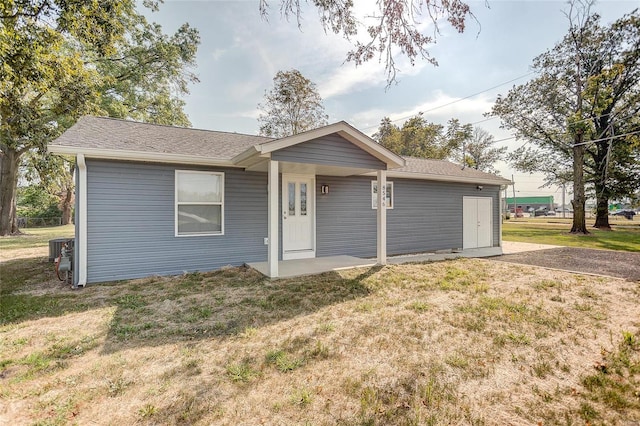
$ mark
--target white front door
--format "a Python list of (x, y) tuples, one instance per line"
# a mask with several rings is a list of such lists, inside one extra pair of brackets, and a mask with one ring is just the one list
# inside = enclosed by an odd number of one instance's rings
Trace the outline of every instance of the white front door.
[(463, 249), (473, 248), (492, 247), (492, 199), (489, 197), (463, 197)]
[(315, 176), (282, 174), (282, 234), (283, 260), (315, 257)]

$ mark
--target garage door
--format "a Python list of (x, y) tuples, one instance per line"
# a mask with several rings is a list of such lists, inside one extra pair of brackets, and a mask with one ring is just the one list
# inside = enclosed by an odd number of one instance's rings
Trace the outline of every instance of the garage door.
[(463, 197), (463, 249), (473, 248), (492, 247), (492, 198), (488, 197)]

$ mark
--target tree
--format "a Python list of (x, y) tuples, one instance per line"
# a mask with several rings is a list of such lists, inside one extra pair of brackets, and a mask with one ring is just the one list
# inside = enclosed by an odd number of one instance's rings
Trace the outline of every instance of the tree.
[[(398, 51), (409, 59), (413, 66), (416, 59), (423, 59), (436, 66), (437, 60), (429, 55), (428, 47), (436, 42), (437, 37), (440, 33), (440, 25), (445, 21), (460, 33), (465, 31), (468, 18), (475, 19), (468, 4), (461, 0), (388, 0), (376, 2), (377, 11), (367, 16), (354, 16), (354, 0), (324, 0), (312, 2), (318, 11), (321, 23), (325, 30), (341, 35), (348, 40), (356, 39), (363, 29), (366, 35), (355, 41), (353, 48), (347, 55), (347, 60), (359, 65), (375, 58), (384, 59), (388, 84), (394, 83), (398, 70), (396, 63), (396, 55)], [(288, 19), (293, 16), (301, 28), (302, 16), (301, 2), (297, 0), (280, 0), (280, 11)], [(269, 9), (267, 0), (260, 0), (260, 10), (263, 17), (267, 18)], [(430, 22), (433, 26), (423, 26), (424, 21)], [(365, 27), (364, 20), (371, 24)]]
[(299, 71), (294, 69), (290, 71), (279, 71), (273, 79), (274, 86), (269, 92), (265, 92), (265, 99), (263, 104), (259, 104), (258, 108), (262, 111), (258, 119), (261, 123), (259, 133), (262, 135), (277, 138), (285, 137), (319, 127), (327, 124), (327, 118), (322, 101), (315, 84), (303, 76)]
[[(16, 217), (16, 193), (18, 169), (28, 153), (30, 158), (28, 164), (48, 164), (38, 171), (43, 182), (55, 177), (73, 183), (71, 171), (75, 167), (64, 159), (55, 161), (46, 159), (46, 144), (72, 125), (82, 115), (89, 113), (170, 124), (189, 124), (182, 110), (180, 95), (186, 93), (187, 82), (198, 80), (184, 69), (194, 63), (199, 34), (185, 24), (171, 38), (163, 35), (159, 26), (147, 22), (143, 16), (136, 13), (133, 1), (124, 1), (107, 4), (88, 1), (71, 2), (50, 0), (37, 2), (14, 2), (0, 10), (0, 53), (3, 65), (0, 70), (0, 236), (18, 232)], [(63, 211), (70, 212), (72, 198), (68, 197), (70, 185), (57, 187), (64, 200)], [(53, 190), (57, 185), (46, 185)]]
[(75, 187), (74, 183), (75, 159), (56, 155), (52, 155), (45, 152), (37, 151), (31, 151), (26, 154), (23, 168), (26, 170), (26, 180), (33, 185), (36, 184), (44, 191), (58, 201), (58, 208), (60, 212), (61, 221), (61, 225), (65, 225), (71, 223), (72, 210), (73, 207)]
[(121, 19), (132, 7), (132, 2), (122, 2), (117, 7), (103, 8), (96, 2), (69, 2), (44, 1), (40, 2), (4, 2), (0, 14), (2, 25), (0, 29), (0, 53), (2, 60), (0, 71), (0, 236), (18, 232), (16, 216), (16, 193), (19, 167), (22, 156), (29, 150), (35, 148), (44, 149), (46, 142), (60, 133), (55, 118), (59, 115), (78, 116), (85, 111), (87, 100), (94, 96), (91, 81), (96, 72), (85, 67), (80, 54), (67, 51), (67, 40), (73, 38), (103, 54), (109, 52), (116, 40), (122, 37)]
[(447, 129), (441, 124), (429, 123), (421, 113), (409, 119), (400, 127), (392, 123), (388, 117), (383, 118), (377, 132), (372, 138), (385, 147), (400, 155), (423, 158), (442, 159), (450, 158), (462, 145), (463, 141), (467, 140), (471, 134), (471, 125), (461, 125), (457, 119), (449, 120)]
[(585, 184), (592, 190), (597, 200), (596, 228), (608, 228), (608, 198), (623, 198), (640, 185), (640, 158), (636, 132), (640, 127), (637, 117), (640, 111), (640, 16), (637, 9), (606, 27), (601, 26), (599, 16), (588, 12), (591, 2), (578, 3), (573, 2), (568, 14), (570, 25), (568, 34), (551, 50), (535, 57), (533, 67), (538, 76), (526, 84), (514, 87), (505, 97), (499, 96), (491, 114), (501, 117), (504, 127), (515, 130), (516, 136), (529, 142), (532, 146), (522, 146), (509, 156), (517, 169), (524, 171), (540, 171), (545, 173), (548, 183), (565, 183), (569, 177), (573, 180), (574, 207), (573, 233), (587, 233), (584, 211), (585, 199)]
[(492, 173), (498, 173), (493, 164), (502, 159), (506, 152), (507, 148), (503, 147), (497, 148), (493, 147), (495, 141), (493, 136), (485, 130), (480, 128), (475, 128), (471, 139), (466, 145), (464, 149), (464, 155), (463, 164), (481, 171)]
[(197, 30), (184, 23), (172, 36), (164, 34), (160, 25), (148, 22), (145, 17), (139, 14), (130, 14), (125, 24), (126, 37), (115, 44), (113, 54), (104, 56), (92, 51), (85, 52), (86, 60), (94, 65), (100, 77), (97, 91), (100, 95), (98, 106), (103, 114), (116, 118), (130, 119), (157, 124), (191, 126), (189, 120), (183, 110), (185, 104), (181, 97), (189, 93), (188, 85), (200, 81), (190, 68), (195, 67), (195, 59), (200, 38)]

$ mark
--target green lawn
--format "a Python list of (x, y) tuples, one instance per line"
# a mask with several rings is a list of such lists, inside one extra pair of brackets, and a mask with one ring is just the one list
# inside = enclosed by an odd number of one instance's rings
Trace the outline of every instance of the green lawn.
[(2, 413), (5, 424), (167, 424), (407, 425), (600, 424), (636, 424), (640, 419), (640, 331), (631, 318), (640, 318), (640, 292), (635, 283), (476, 259), (356, 269), (298, 278), (270, 281), (249, 268), (227, 268), (221, 271), (93, 285), (75, 291), (52, 280), (41, 259), (18, 259), (4, 263), (6, 274), (0, 275), (0, 402), (15, 409)]
[(74, 224), (61, 226), (23, 229), (21, 235), (16, 236), (0, 237), (0, 251), (6, 250), (32, 248), (48, 246), (48, 242), (50, 239), (67, 237), (72, 238), (74, 237)]
[(553, 221), (504, 221), (502, 234), (505, 241), (511, 241), (579, 247), (586, 248), (617, 250), (640, 252), (640, 227), (633, 223), (618, 226), (613, 225), (613, 231), (603, 231), (589, 227), (590, 235), (574, 235), (569, 233), (572, 224), (568, 220), (562, 221), (557, 219)]
[[(512, 264), (489, 259), (460, 259), (435, 263), (380, 266), (272, 281), (248, 268), (224, 268), (218, 271), (97, 284), (76, 291), (59, 282), (42, 252), (49, 239), (74, 234), (71, 226), (28, 230), (30, 234), (0, 239), (0, 247), (9, 260), (0, 263), (0, 401), (11, 409), (0, 413), (2, 424), (241, 424), (386, 425), (619, 424), (640, 422), (640, 330), (634, 318), (640, 318), (640, 288), (637, 283)], [(565, 233), (567, 225), (512, 223), (505, 225), (505, 234), (537, 231), (546, 236)], [(637, 246), (640, 229), (610, 232), (608, 244), (629, 245), (611, 240), (611, 235), (626, 235)], [(37, 244), (37, 256), (27, 252)]]

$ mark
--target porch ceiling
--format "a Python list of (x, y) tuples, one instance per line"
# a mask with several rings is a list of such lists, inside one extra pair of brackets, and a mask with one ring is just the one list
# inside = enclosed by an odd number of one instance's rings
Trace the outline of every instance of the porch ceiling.
[[(281, 161), (279, 164), (279, 169), (280, 173), (302, 174), (309, 174), (327, 176), (349, 176), (358, 175), (370, 172), (374, 172), (377, 170), (371, 169), (348, 167), (314, 164), (285, 162)], [(262, 158), (261, 160), (247, 167), (246, 170), (249, 171), (267, 172), (269, 158)]]

